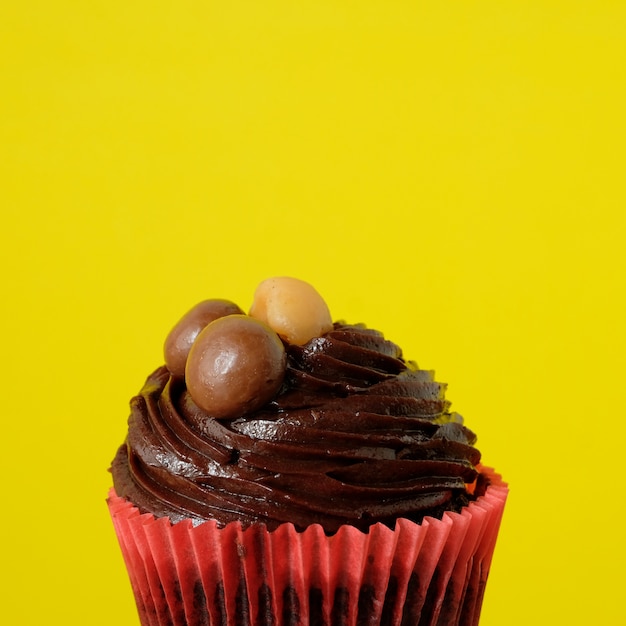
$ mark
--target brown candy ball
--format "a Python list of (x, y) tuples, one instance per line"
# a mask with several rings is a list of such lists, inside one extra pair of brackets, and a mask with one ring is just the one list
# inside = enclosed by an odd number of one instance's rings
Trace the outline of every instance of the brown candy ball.
[(166, 365), (173, 376), (182, 378), (185, 374), (185, 367), (189, 352), (198, 335), (208, 324), (217, 319), (231, 314), (240, 314), (244, 312), (235, 304), (227, 300), (217, 299), (211, 299), (199, 303), (185, 314), (170, 332), (165, 341), (164, 348), (164, 356)]
[(212, 321), (198, 336), (189, 354), (185, 374), (188, 391), (196, 404), (210, 415), (217, 418), (232, 418), (247, 414), (260, 408), (273, 398), (280, 389), (286, 370), (286, 355), (284, 347), (277, 334), (262, 322), (245, 315), (232, 315)]

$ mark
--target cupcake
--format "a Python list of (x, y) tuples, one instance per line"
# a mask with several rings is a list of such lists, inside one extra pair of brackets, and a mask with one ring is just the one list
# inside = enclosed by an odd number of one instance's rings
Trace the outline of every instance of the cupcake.
[(435, 380), (433, 372), (404, 359), (400, 347), (364, 325), (332, 321), (327, 305), (313, 287), (294, 278), (272, 278), (260, 284), (248, 315), (232, 301), (206, 300), (187, 313), (165, 339), (165, 364), (150, 375), (140, 393), (132, 399), (127, 438), (112, 461), (113, 487), (108, 496), (108, 505), (134, 593), (142, 625), (363, 625), (432, 626), (477, 624), (508, 487), (493, 470), (482, 465), (475, 436), (445, 398), (446, 385)]

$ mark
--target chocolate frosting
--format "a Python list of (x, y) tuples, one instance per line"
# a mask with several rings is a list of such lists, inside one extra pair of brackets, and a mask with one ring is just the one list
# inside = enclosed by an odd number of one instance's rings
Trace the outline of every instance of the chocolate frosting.
[(287, 369), (284, 384), (276, 397), (258, 411), (244, 417), (217, 420), (197, 407), (180, 378), (172, 377), (165, 367), (157, 368), (131, 403), (128, 437), (115, 456), (111, 469), (117, 493), (133, 502), (141, 511), (169, 517), (174, 522), (190, 517), (196, 523), (212, 518), (222, 525), (238, 519), (244, 526), (261, 521), (271, 529), (286, 521), (300, 529), (319, 522), (329, 534), (345, 523), (364, 529), (379, 521), (392, 526), (398, 517), (419, 521), (426, 515), (440, 516), (444, 510), (459, 510), (479, 493), (467, 488), (476, 480), (480, 452), (473, 446), (476, 436), (463, 425), (460, 416), (449, 411), (449, 403), (444, 397), (446, 385), (435, 381), (432, 373), (404, 360), (399, 347), (371, 329), (336, 322), (332, 331), (301, 346), (287, 345)]

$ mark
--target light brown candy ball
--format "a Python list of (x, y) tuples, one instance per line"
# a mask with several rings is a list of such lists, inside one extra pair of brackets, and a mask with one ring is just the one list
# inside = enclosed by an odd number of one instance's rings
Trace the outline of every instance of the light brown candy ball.
[(250, 315), (268, 324), (277, 334), (290, 343), (298, 345), (302, 345), (312, 339), (332, 330), (333, 326), (332, 319), (327, 305), (322, 297), (310, 284), (298, 279), (287, 277), (278, 277), (265, 280), (257, 287), (250, 311)]
[(187, 388), (194, 402), (211, 416), (218, 418), (232, 418), (247, 414), (261, 408), (277, 394), (282, 384), (286, 369), (286, 353), (280, 338), (267, 325), (246, 315), (232, 315), (212, 321), (198, 336), (190, 351), (185, 372)]
[(203, 301), (196, 305), (184, 315), (168, 334), (164, 344), (164, 356), (166, 365), (173, 376), (182, 378), (185, 374), (185, 367), (189, 352), (198, 335), (210, 322), (225, 316), (235, 314), (243, 314), (242, 310), (231, 301), (219, 299), (212, 299)]

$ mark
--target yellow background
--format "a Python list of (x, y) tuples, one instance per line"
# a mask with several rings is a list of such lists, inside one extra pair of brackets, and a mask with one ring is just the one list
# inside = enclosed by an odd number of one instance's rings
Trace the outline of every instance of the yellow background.
[(104, 501), (110, 482), (107, 467), (125, 432), (129, 398), (161, 359), (161, 343), (172, 324), (195, 302), (208, 297), (231, 298), (247, 309), (256, 283), (267, 276), (287, 274), (310, 280), (326, 298), (334, 317), (366, 322), (402, 345), (405, 353), (449, 382), (449, 398), (478, 434), (484, 460), (502, 471), (512, 488), (486, 596), (482, 625), (614, 625), (625, 619), (624, 465), (625, 283), (626, 7), (621, 1), (257, 1), (36, 1), (5, 2), (0, 10), (0, 251), (2, 267), (2, 549), (0, 623), (15, 625), (137, 625), (133, 601)]

